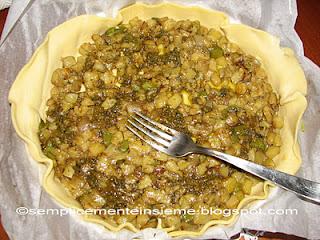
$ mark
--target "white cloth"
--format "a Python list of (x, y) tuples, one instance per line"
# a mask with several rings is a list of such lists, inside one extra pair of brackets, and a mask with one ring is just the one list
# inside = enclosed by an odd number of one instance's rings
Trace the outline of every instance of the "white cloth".
[(12, 4), (12, 0), (0, 0), (0, 10), (7, 8)]
[(4, 26), (0, 40), (0, 46), (2, 42), (8, 34), (25, 9), (31, 0), (14, 0), (16, 1), (10, 0), (0, 0), (0, 10), (2, 2), (9, 2), (13, 4), (11, 6), (10, 4), (10, 9)]

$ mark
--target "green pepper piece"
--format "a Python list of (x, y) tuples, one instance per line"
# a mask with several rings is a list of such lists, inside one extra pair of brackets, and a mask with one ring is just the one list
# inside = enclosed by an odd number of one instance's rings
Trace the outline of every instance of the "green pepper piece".
[(147, 91), (149, 91), (149, 90), (157, 88), (156, 84), (150, 81), (147, 81), (142, 84), (142, 88)]
[(56, 149), (54, 148), (52, 143), (50, 142), (49, 142), (44, 150), (45, 155), (49, 158), (55, 160), (56, 158), (55, 153), (56, 155)]
[(152, 88), (152, 86), (150, 82), (145, 82), (142, 84), (142, 88), (145, 90), (148, 90)]
[(265, 144), (263, 139), (261, 138), (256, 138), (255, 140), (250, 143), (250, 147), (262, 150), (264, 151), (266, 148), (266, 144)]
[(249, 134), (248, 133), (248, 127), (244, 125), (239, 125), (237, 126), (232, 129), (232, 133), (235, 135), (241, 135), (241, 136)]
[(110, 36), (114, 34), (116, 30), (116, 28), (114, 27), (112, 27), (108, 29), (105, 33), (105, 35)]
[(110, 145), (112, 140), (113, 134), (107, 131), (106, 130), (103, 134), (103, 140), (104, 144), (108, 146), (109, 145)]
[(119, 147), (119, 151), (123, 152), (127, 152), (129, 148), (129, 141), (127, 140), (123, 140), (125, 141), (122, 141)]
[(224, 53), (222, 48), (218, 46), (214, 46), (210, 51), (210, 57), (216, 59), (223, 56), (224, 54)]
[(108, 29), (105, 33), (105, 35), (110, 36), (112, 36), (116, 34), (124, 32), (127, 29), (122, 25), (117, 25), (119, 26), (112, 27)]
[(132, 84), (132, 87), (133, 91), (139, 91), (140, 89), (140, 87), (138, 85), (134, 84)]

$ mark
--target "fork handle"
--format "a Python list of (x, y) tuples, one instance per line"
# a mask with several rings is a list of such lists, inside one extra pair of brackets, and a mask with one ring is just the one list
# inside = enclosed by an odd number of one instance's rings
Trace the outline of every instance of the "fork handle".
[(243, 170), (259, 177), (265, 180), (268, 180), (280, 187), (292, 192), (315, 203), (320, 204), (320, 183), (297, 177), (286, 173), (271, 169), (255, 163), (233, 156), (211, 149), (198, 146), (193, 152), (207, 155), (218, 158)]

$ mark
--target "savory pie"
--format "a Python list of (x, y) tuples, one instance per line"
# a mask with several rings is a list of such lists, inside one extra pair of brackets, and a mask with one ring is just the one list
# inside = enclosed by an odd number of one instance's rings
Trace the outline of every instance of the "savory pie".
[[(290, 49), (280, 48), (278, 40), (265, 32), (242, 25), (229, 24), (226, 16), (222, 13), (195, 7), (185, 7), (167, 3), (158, 5), (135, 4), (122, 10), (115, 19), (107, 19), (94, 16), (81, 16), (68, 21), (51, 31), (47, 38), (18, 76), (10, 92), (9, 100), (12, 104), (12, 117), (17, 132), (26, 142), (32, 158), (47, 165), (47, 170), (44, 175), (43, 186), (51, 195), (65, 206), (82, 209), (193, 209), (198, 211), (202, 208), (213, 209), (239, 209), (253, 200), (267, 198), (268, 184), (214, 158), (195, 154), (182, 158), (173, 158), (155, 150), (138, 139), (125, 128), (132, 109), (137, 109), (155, 120), (188, 134), (198, 143), (269, 167), (293, 174), (298, 170), (301, 161), (297, 139), (297, 131), (300, 119), (306, 106), (306, 81), (302, 70)], [(235, 215), (226, 217), (220, 214), (154, 214), (125, 214), (111, 215), (99, 213), (85, 218), (102, 224), (111, 230), (116, 231), (126, 227), (134, 231), (151, 227), (163, 227), (171, 236), (200, 235), (210, 226), (218, 224), (229, 224), (235, 219)]]

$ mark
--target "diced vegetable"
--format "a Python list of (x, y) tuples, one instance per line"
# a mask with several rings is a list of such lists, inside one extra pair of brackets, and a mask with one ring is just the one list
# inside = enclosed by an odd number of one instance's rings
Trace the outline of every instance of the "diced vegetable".
[(113, 135), (113, 134), (107, 131), (106, 130), (103, 134), (103, 138), (104, 144), (108, 146), (110, 144), (111, 144), (112, 139)]
[(191, 96), (190, 95), (187, 91), (183, 90), (181, 92), (182, 96), (182, 100), (185, 105), (191, 106), (192, 104)]
[(63, 173), (63, 175), (69, 178), (72, 178), (74, 174), (75, 171), (74, 170), (72, 166), (68, 165), (65, 169)]
[(234, 191), (237, 183), (235, 178), (231, 177), (230, 178), (229, 177), (225, 183), (225, 187), (228, 192), (231, 193)]
[(102, 104), (101, 106), (106, 110), (110, 109), (111, 108), (116, 104), (117, 100), (115, 99), (111, 99), (107, 98)]
[(274, 127), (279, 129), (282, 128), (284, 123), (283, 122), (283, 118), (279, 116), (275, 116), (273, 119), (273, 123)]
[(251, 192), (251, 188), (252, 190), (253, 183), (250, 179), (246, 179), (243, 184), (242, 188), (245, 194), (250, 194)]
[(93, 143), (89, 145), (89, 151), (92, 156), (96, 156), (103, 152), (105, 149), (104, 145), (103, 145), (99, 143)]
[(78, 98), (78, 94), (74, 93), (70, 93), (66, 95), (65, 100), (67, 102), (72, 104), (76, 103), (76, 102)]
[(219, 172), (223, 177), (227, 177), (229, 174), (229, 168), (226, 166), (222, 166), (224, 167), (220, 167)]
[(240, 125), (238, 126), (237, 126), (232, 129), (232, 133), (236, 135), (241, 135), (239, 136), (247, 135), (249, 130), (247, 126), (245, 125)]
[(157, 85), (155, 83), (148, 81), (147, 81), (142, 84), (142, 88), (147, 91), (151, 90), (152, 89), (157, 88)]
[(182, 100), (181, 96), (179, 95), (181, 94), (175, 93), (173, 96), (168, 99), (168, 102), (169, 106), (173, 107), (171, 108), (176, 108), (181, 104)]
[(217, 65), (218, 69), (221, 68), (219, 69), (226, 67), (228, 63), (225, 57), (221, 56), (222, 57), (218, 57), (216, 60)]
[(262, 163), (265, 159), (266, 158), (265, 154), (261, 151), (257, 151), (256, 150), (255, 155), (254, 161), (257, 163), (262, 164)]
[(152, 181), (150, 177), (148, 176), (150, 175), (145, 175), (140, 181), (138, 184), (138, 188), (141, 189), (143, 189), (152, 185)]
[(119, 147), (119, 150), (122, 152), (127, 152), (129, 148), (129, 141), (127, 140), (123, 140), (125, 141), (122, 141)]
[(159, 44), (157, 47), (159, 51), (159, 55), (164, 55), (165, 51), (163, 44)]
[(271, 159), (273, 158), (280, 153), (280, 147), (275, 146), (271, 146), (267, 149), (266, 153), (267, 157)]
[(232, 195), (226, 203), (226, 205), (229, 209), (233, 209), (234, 208), (238, 205), (239, 201), (239, 200), (236, 195)]
[(223, 56), (224, 54), (224, 53), (222, 48), (218, 46), (214, 46), (210, 51), (210, 57), (216, 59)]
[(70, 56), (66, 57), (62, 59), (63, 64), (63, 68), (64, 67), (68, 68), (74, 66), (76, 63), (76, 61), (74, 57), (73, 56)]
[(117, 25), (119, 26), (112, 27), (108, 29), (105, 33), (105, 35), (110, 36), (112, 36), (116, 34), (125, 32), (126, 31), (126, 27), (125, 27), (122, 25)]
[(250, 147), (262, 150), (264, 151), (266, 149), (266, 145), (263, 139), (264, 138), (257, 138), (255, 139), (250, 143)]
[(189, 214), (186, 213), (186, 214), (181, 215), (182, 219), (186, 222), (191, 222), (193, 219), (193, 215)]

